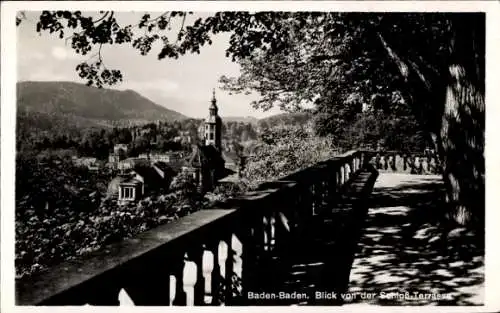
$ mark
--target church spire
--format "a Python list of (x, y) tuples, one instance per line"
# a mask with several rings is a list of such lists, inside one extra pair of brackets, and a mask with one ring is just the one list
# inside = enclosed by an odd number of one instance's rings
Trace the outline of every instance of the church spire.
[(215, 95), (215, 87), (212, 92), (213, 96), (209, 108), (209, 115), (205, 121), (204, 125), (205, 129), (205, 136), (204, 134), (205, 141), (205, 145), (212, 145), (219, 151), (221, 151), (221, 139), (222, 119), (218, 116), (218, 112), (217, 101)]
[(213, 88), (213, 96), (211, 102), (211, 104), (209, 108), (209, 112), (211, 116), (213, 116), (217, 115), (218, 111), (217, 102), (215, 95), (215, 88)]

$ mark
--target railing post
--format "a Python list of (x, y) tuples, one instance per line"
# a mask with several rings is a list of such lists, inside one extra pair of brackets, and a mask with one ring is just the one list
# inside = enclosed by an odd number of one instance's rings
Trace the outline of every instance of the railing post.
[(207, 245), (207, 247), (212, 254), (213, 258), (213, 267), (211, 277), (211, 289), (212, 305), (218, 305), (220, 302), (222, 280), (221, 277), (221, 270), (219, 262), (219, 240), (211, 240)]
[(194, 285), (194, 295), (193, 299), (194, 301), (194, 305), (200, 306), (206, 304), (204, 303), (205, 297), (205, 280), (203, 274), (203, 255), (204, 249), (202, 245), (197, 247), (193, 247), (188, 253), (188, 259), (196, 264), (196, 274), (195, 272), (196, 281)]
[(186, 306), (186, 294), (184, 290), (184, 270), (185, 262), (183, 254), (178, 254), (176, 258), (172, 260), (172, 273), (175, 278), (175, 291), (171, 290), (170, 292), (176, 292), (172, 304), (178, 306)]
[(227, 250), (227, 256), (225, 266), (225, 305), (231, 305), (233, 298), (233, 277), (234, 273), (233, 269), (234, 261), (234, 254), (232, 242), (232, 232), (230, 232), (224, 236), (226, 244)]

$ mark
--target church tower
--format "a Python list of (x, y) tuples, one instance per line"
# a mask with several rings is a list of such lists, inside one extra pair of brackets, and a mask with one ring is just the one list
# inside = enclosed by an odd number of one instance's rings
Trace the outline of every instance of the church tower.
[(205, 121), (205, 133), (204, 137), (205, 141), (205, 145), (213, 145), (220, 153), (221, 149), (221, 141), (222, 121), (218, 114), (218, 108), (216, 103), (217, 101), (215, 97), (215, 88), (213, 91), (213, 97), (209, 109), (209, 115)]

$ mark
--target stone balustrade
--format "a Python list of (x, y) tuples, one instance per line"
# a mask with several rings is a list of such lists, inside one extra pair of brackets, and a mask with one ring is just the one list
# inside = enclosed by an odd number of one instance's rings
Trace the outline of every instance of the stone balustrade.
[(314, 219), (321, 218), (325, 209), (334, 206), (345, 185), (354, 179), (361, 171), (370, 153), (361, 151), (352, 151), (274, 181), (262, 183), (256, 190), (218, 204), (209, 209), (199, 211), (136, 236), (106, 247), (86, 257), (62, 263), (45, 272), (27, 279), (16, 281), (16, 305), (152, 305), (156, 306), (181, 305), (244, 305), (248, 300), (244, 295), (246, 290), (259, 291), (272, 290), (276, 281), (285, 275), (287, 256), (293, 252), (295, 240), (307, 232)]
[(369, 161), (378, 171), (382, 172), (386, 171), (391, 172), (397, 172), (411, 174), (419, 174), (423, 175), (430, 174), (441, 174), (441, 167), (439, 159), (435, 153), (427, 152), (413, 152), (391, 151), (365, 151)]

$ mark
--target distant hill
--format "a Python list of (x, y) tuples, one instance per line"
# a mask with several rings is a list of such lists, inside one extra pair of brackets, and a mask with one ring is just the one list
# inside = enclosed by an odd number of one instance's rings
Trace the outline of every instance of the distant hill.
[(17, 83), (17, 106), (19, 111), (28, 115), (33, 114), (44, 116), (49, 120), (55, 118), (59, 120), (74, 121), (83, 126), (122, 126), (129, 123), (142, 124), (159, 120), (166, 121), (182, 120), (188, 118), (177, 111), (170, 110), (155, 103), (132, 90), (118, 90), (90, 87), (83, 84), (71, 82), (38, 82), (28, 81)]

